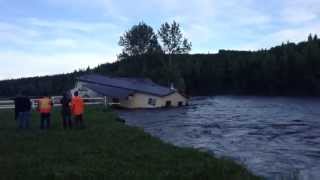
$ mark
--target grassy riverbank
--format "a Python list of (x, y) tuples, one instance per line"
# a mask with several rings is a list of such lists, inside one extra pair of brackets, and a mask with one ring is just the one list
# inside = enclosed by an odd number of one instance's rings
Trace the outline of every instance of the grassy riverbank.
[(143, 132), (141, 129), (129, 127), (117, 121), (115, 114), (97, 107), (91, 107), (87, 109), (85, 118), (87, 126), (85, 129), (62, 130), (61, 123), (57, 109), (53, 114), (53, 125), (51, 130), (45, 131), (40, 131), (38, 117), (34, 112), (32, 118), (31, 129), (24, 131), (17, 131), (13, 113), (9, 110), (0, 110), (0, 179), (77, 179), (80, 177), (82, 179), (154, 179), (222, 179), (259, 179), (251, 174), (241, 166), (237, 165), (230, 161), (216, 159), (208, 154), (191, 149), (174, 147), (173, 145), (167, 144)]

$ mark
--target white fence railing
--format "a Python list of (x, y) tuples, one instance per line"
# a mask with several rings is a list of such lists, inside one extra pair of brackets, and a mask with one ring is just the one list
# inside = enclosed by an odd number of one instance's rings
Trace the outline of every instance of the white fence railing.
[[(97, 97), (95, 98), (83, 98), (84, 101), (86, 105), (103, 105), (108, 106), (113, 105), (117, 105), (120, 103), (115, 103), (109, 102), (109, 98), (107, 97)], [(0, 109), (14, 109), (14, 100), (0, 100)], [(52, 101), (55, 107), (57, 106), (61, 106), (60, 101), (62, 97), (60, 96), (55, 96), (50, 98), (52, 98)], [(35, 109), (37, 107), (37, 103), (39, 99), (31, 99), (32, 104), (32, 108)]]

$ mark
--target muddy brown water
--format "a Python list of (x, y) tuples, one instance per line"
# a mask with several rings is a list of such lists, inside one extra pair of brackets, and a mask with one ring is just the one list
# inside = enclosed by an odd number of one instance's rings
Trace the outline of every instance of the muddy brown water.
[(320, 98), (295, 98), (273, 97), (247, 97), (225, 96), (218, 96), (216, 97), (198, 97), (191, 99), (190, 106), (180, 108), (153, 110), (124, 110), (118, 111), (119, 115), (126, 120), (126, 124), (143, 128), (147, 132), (165, 141), (181, 147), (189, 147), (198, 148), (219, 157), (228, 157), (242, 164), (255, 174), (271, 179), (296, 179), (307, 180), (320, 179)]

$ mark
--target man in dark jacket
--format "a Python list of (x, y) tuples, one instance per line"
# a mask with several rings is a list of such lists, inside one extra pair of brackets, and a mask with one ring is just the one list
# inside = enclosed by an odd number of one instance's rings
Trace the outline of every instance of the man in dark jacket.
[(29, 128), (30, 113), (32, 104), (31, 103), (30, 99), (27, 97), (22, 95), (18, 95), (14, 100), (15, 108), (15, 115), (16, 119), (18, 122), (18, 127), (21, 129), (25, 129)]
[(64, 93), (63, 97), (60, 102), (62, 106), (61, 108), (61, 112), (63, 123), (63, 128), (65, 129), (69, 127), (71, 130), (72, 126), (71, 111), (71, 97), (70, 93), (66, 93), (68, 92)]

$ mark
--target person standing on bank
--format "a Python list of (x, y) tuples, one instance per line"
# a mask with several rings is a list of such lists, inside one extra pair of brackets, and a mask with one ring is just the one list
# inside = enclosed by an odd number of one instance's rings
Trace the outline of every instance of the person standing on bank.
[(51, 112), (53, 104), (52, 100), (51, 100), (47, 94), (41, 98), (40, 100), (39, 98), (38, 105), (38, 110), (40, 113), (40, 128), (43, 129), (49, 129), (51, 124), (50, 125)]
[(15, 108), (15, 118), (18, 122), (18, 128), (21, 129), (28, 129), (29, 127), (30, 113), (32, 104), (30, 100), (27, 96), (24, 96), (19, 94), (14, 100)]
[(63, 97), (60, 102), (62, 104), (61, 111), (62, 118), (63, 122), (63, 128), (65, 129), (70, 128), (71, 130), (72, 126), (71, 111), (71, 98), (69, 93), (67, 92), (65, 93), (64, 93)]
[(84, 108), (84, 104), (83, 100), (79, 95), (77, 91), (75, 92), (74, 93), (74, 97), (72, 98), (71, 105), (72, 103), (71, 107), (72, 113), (74, 117), (75, 120), (75, 124), (77, 127), (84, 128), (83, 117)]

